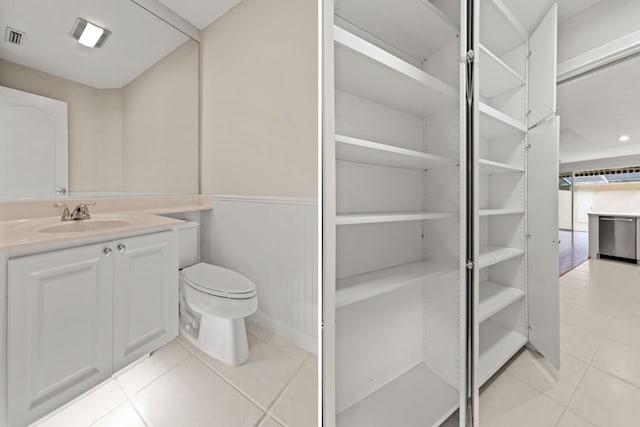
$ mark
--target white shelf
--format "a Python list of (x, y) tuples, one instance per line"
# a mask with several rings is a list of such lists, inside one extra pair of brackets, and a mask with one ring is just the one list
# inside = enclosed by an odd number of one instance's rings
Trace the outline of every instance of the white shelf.
[(488, 160), (484, 159), (479, 159), (480, 170), (480, 174), (493, 175), (513, 173), (521, 173), (525, 171), (522, 167), (514, 166), (507, 164)]
[(422, 363), (416, 366), (352, 406), (337, 414), (336, 425), (340, 427), (361, 427), (418, 426), (438, 426), (448, 418), (459, 406), (459, 393)]
[(341, 307), (397, 290), (404, 287), (419, 283), (425, 279), (432, 278), (442, 274), (448, 273), (456, 270), (456, 266), (430, 261), (421, 261), (383, 269), (348, 277), (342, 279), (338, 279), (336, 283), (336, 307)]
[(482, 30), (480, 36), (480, 42), (489, 47), (499, 56), (503, 55), (526, 42), (529, 37), (528, 31), (522, 24), (511, 10), (510, 11), (503, 0), (484, 0), (479, 2), (480, 6), (479, 14), (480, 16), (480, 27)]
[(480, 102), (479, 109), (481, 114), (480, 121), (480, 134), (481, 138), (490, 140), (495, 139), (502, 138), (514, 135), (524, 135), (527, 131), (525, 124), (505, 114), (483, 102)]
[(526, 81), (514, 70), (480, 43), (480, 65), (481, 83), (480, 87), (481, 95), (485, 97), (490, 98), (514, 89), (523, 87)]
[(407, 149), (360, 139), (341, 135), (335, 135), (336, 149), (336, 159), (392, 167), (424, 170), (437, 167), (441, 167), (455, 165), (456, 162), (444, 157)]
[(449, 218), (453, 217), (453, 214), (448, 213), (418, 212), (383, 212), (379, 213), (366, 213), (340, 214), (336, 215), (336, 225), (349, 225), (373, 223), (398, 222), (415, 221)]
[(486, 216), (507, 215), (511, 215), (524, 214), (524, 210), (522, 209), (480, 209), (479, 212), (479, 216)]
[(524, 255), (524, 250), (514, 248), (491, 245), (482, 246), (480, 245), (479, 268), (485, 268), (498, 263), (517, 257)]
[(490, 320), (481, 323), (480, 329), (479, 360), (479, 370), (478, 375), (481, 386), (494, 374), (514, 355), (527, 343), (527, 338), (523, 335), (515, 331), (506, 328)]
[(435, 112), (456, 104), (458, 96), (457, 90), (438, 79), (345, 30), (334, 25), (335, 55), (335, 84), (336, 88), (356, 96), (409, 113), (419, 116), (427, 116)]
[(488, 280), (480, 283), (479, 288), (479, 306), (478, 310), (479, 314), (479, 322), (483, 322), (493, 315), (517, 301), (523, 298), (525, 294), (522, 290)]
[(337, 1), (334, 10), (337, 22), (345, 21), (362, 30), (375, 38), (377, 45), (393, 47), (418, 61), (430, 57), (449, 43), (454, 42), (459, 31), (456, 24), (452, 23), (438, 8), (428, 1), (359, 0)]

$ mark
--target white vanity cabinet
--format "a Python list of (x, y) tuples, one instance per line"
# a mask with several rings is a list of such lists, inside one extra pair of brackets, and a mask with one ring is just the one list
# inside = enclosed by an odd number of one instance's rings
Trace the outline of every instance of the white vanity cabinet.
[(175, 232), (169, 231), (13, 258), (8, 260), (8, 326), (7, 333), (8, 417), (10, 426), (24, 426), (45, 415), (109, 377), (116, 371), (137, 358), (156, 349), (177, 336), (178, 312), (177, 246)]
[(8, 331), (8, 408), (11, 426), (25, 425), (52, 410), (110, 376), (112, 371), (112, 335), (114, 258), (105, 255), (111, 243), (78, 247), (9, 260)]
[(166, 232), (127, 239), (116, 243), (115, 248), (114, 299), (113, 362), (114, 370), (118, 370), (147, 353), (166, 343), (178, 334), (178, 262), (174, 232)]

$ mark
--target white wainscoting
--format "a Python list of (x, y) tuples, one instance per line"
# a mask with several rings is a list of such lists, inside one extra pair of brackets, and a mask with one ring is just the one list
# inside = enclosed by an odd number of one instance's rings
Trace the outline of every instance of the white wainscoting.
[(202, 237), (202, 260), (234, 270), (245, 275), (256, 283), (259, 307), (257, 313), (251, 317), (254, 322), (316, 355), (318, 348), (318, 235), (317, 200), (305, 198), (282, 198), (227, 196), (212, 196), (213, 210), (208, 213), (203, 212), (201, 233)]

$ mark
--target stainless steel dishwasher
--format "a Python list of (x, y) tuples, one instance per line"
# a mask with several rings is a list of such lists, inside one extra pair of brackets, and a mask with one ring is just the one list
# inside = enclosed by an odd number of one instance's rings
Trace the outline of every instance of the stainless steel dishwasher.
[(636, 260), (636, 217), (608, 216), (601, 216), (599, 220), (599, 254), (602, 256), (609, 256)]

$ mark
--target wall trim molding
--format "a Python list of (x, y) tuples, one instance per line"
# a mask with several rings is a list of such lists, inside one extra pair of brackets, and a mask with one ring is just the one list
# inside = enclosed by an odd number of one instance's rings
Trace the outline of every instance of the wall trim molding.
[(636, 31), (571, 58), (558, 64), (557, 77), (558, 84), (566, 82), (585, 74), (634, 55), (640, 53), (640, 31)]
[(249, 321), (252, 321), (259, 326), (288, 341), (293, 343), (300, 347), (304, 350), (317, 356), (318, 354), (318, 340), (313, 337), (296, 330), (286, 323), (263, 313), (259, 310), (249, 317)]
[(260, 203), (275, 204), (298, 205), (317, 206), (318, 202), (317, 198), (299, 197), (269, 196), (253, 196), (231, 195), (212, 195), (211, 197), (213, 202), (218, 201), (228, 201), (239, 202)]

